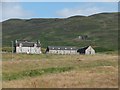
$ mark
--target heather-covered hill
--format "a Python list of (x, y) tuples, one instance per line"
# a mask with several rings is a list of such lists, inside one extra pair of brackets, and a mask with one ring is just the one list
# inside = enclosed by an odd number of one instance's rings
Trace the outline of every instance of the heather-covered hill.
[[(3, 39), (3, 47), (10, 46), (12, 40), (21, 39), (31, 40), (34, 41), (39, 39), (41, 41), (42, 45), (42, 47), (45, 47), (49, 45), (64, 45), (81, 47), (83, 46), (92, 45), (98, 51), (113, 51), (117, 50), (118, 32), (118, 13), (99, 13), (101, 14), (97, 14), (89, 16), (75, 16), (67, 18), (61, 18), (63, 19), (55, 18), (56, 19), (50, 18), (45, 18), (21, 19), (10, 19), (6, 21), (2, 22), (3, 27), (2, 32), (3, 36), (2, 41)], [(79, 39), (78, 36), (86, 36), (88, 37), (84, 40)]]

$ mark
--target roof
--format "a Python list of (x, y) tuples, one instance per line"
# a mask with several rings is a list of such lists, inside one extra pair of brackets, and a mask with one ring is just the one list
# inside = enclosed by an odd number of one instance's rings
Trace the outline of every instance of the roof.
[(31, 41), (25, 40), (17, 40), (16, 39), (17, 43), (29, 42)]
[(85, 46), (87, 47), (83, 47), (77, 50), (77, 52), (84, 51), (89, 47), (91, 46)]
[(90, 46), (85, 46), (87, 47), (83, 47), (77, 50), (77, 52), (81, 53), (85, 53), (85, 50)]
[(72, 46), (50, 46), (46, 47), (49, 48), (51, 50), (77, 50), (77, 48)]
[(39, 47), (41, 46), (40, 42), (36, 41), (38, 42), (32, 42), (25, 40), (16, 40), (17, 42), (16, 41), (15, 46), (20, 46), (18, 45), (22, 44), (22, 47), (34, 47), (35, 43), (36, 44), (38, 48)]
[(86, 46), (86, 47), (79, 48), (82, 49), (86, 50), (86, 49), (90, 46)]

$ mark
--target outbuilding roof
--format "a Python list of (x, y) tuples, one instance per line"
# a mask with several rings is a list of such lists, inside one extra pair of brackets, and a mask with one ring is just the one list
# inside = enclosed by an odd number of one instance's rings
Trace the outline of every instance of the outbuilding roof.
[(89, 47), (91, 46), (87, 46), (85, 47), (81, 47), (81, 48), (76, 51), (78, 52), (85, 52), (85, 50)]
[(80, 50), (85, 50), (90, 46), (85, 46), (87, 47), (81, 47)]
[(72, 46), (48, 46), (47, 48), (50, 50), (77, 50), (77, 48)]

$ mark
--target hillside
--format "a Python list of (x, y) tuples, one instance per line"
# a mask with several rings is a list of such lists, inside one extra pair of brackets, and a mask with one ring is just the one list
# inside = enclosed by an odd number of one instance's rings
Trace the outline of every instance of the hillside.
[[(87, 16), (74, 16), (72, 17), (59, 19), (59, 18), (52, 19), (50, 18), (46, 19), (42, 18), (35, 19), (31, 19), (25, 20), (27, 19), (10, 19), (6, 21), (2, 22), (3, 28), (2, 35), (3, 33), (2, 41), (3, 39), (3, 47), (10, 46), (12, 40), (21, 39), (31, 40), (34, 41), (39, 39), (41, 41), (42, 45), (42, 47), (45, 47), (49, 45), (64, 45), (81, 47), (83, 46), (92, 45), (98, 51), (113, 51), (117, 50), (118, 32), (118, 13), (99, 13), (101, 14), (97, 14), (86, 17)], [(82, 36), (80, 35), (87, 35), (88, 38), (85, 40), (81, 40), (77, 37), (80, 36)]]

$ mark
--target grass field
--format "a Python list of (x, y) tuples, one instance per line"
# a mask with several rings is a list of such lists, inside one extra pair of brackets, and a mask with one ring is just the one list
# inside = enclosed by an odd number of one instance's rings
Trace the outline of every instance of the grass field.
[(13, 60), (10, 58), (12, 57), (10, 53), (5, 53), (7, 54), (3, 54), (2, 69), (3, 78), (2, 76), (3, 82), (3, 88), (48, 88), (56, 88), (61, 87), (66, 88), (70, 87), (83, 88), (94, 88), (98, 87), (103, 88), (114, 88), (118, 87), (118, 55), (116, 54), (106, 54), (86, 55), (47, 55), (43, 54), (39, 55), (35, 55), (17, 54), (13, 54)]

